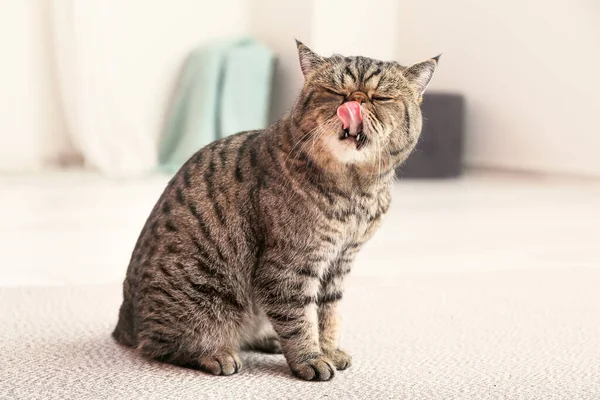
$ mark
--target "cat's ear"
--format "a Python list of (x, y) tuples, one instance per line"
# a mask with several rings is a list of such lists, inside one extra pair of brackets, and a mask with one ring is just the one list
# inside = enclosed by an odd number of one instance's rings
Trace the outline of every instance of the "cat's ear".
[(412, 65), (404, 70), (404, 75), (415, 88), (419, 97), (422, 95), (428, 86), (433, 76), (439, 62), (440, 55), (419, 63)]
[(309, 75), (314, 69), (324, 62), (324, 59), (309, 48), (301, 42), (296, 39), (296, 43), (298, 52), (301, 69), (305, 77)]

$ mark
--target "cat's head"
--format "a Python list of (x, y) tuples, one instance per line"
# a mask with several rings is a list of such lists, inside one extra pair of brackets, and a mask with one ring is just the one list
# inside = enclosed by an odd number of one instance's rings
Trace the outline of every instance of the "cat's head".
[(363, 57), (346, 57), (339, 55), (323, 58), (297, 40), (297, 45), (301, 68), (305, 78), (304, 86), (291, 115), (302, 136), (299, 141), (312, 141), (321, 152), (344, 164), (371, 164), (375, 163), (398, 164), (406, 159), (416, 144), (422, 125), (420, 106), (422, 96), (430, 81), (438, 64), (439, 56), (408, 67), (403, 66), (395, 62), (385, 62)]

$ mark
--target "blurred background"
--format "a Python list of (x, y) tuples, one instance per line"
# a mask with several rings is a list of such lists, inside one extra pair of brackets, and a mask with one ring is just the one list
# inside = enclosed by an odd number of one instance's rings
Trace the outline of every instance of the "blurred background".
[(415, 274), (470, 269), (599, 267), (600, 201), (600, 76), (595, 72), (600, 61), (600, 6), (596, 0), (495, 0), (491, 1), (393, 0), (315, 0), (125, 1), (105, 0), (0, 0), (0, 254), (0, 285), (56, 285), (118, 282), (123, 278), (135, 240), (153, 204), (178, 164), (202, 145), (240, 129), (263, 128), (290, 108), (302, 84), (294, 37), (321, 54), (363, 55), (410, 65), (443, 52), (440, 65), (424, 100), (425, 127), (419, 149), (399, 173), (394, 206), (385, 225), (357, 260), (357, 274)]

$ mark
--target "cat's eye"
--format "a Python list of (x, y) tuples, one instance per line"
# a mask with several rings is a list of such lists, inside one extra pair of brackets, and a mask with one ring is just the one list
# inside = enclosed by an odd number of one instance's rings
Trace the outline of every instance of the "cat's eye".
[(373, 96), (370, 98), (374, 101), (382, 102), (386, 102), (396, 100), (392, 97), (384, 96)]
[(326, 92), (332, 95), (340, 97), (345, 97), (346, 95), (335, 91), (325, 87), (326, 88), (323, 88)]

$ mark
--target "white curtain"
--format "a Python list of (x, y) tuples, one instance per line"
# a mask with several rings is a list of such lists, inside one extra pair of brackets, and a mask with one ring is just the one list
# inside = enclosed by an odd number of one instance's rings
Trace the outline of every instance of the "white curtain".
[(72, 0), (54, 0), (51, 8), (53, 48), (56, 54), (58, 86), (68, 132), (74, 144), (83, 157), (85, 165), (111, 176), (129, 176), (141, 174), (152, 170), (157, 160), (156, 141), (154, 135), (128, 113), (130, 106), (123, 97), (119, 97), (119, 87), (123, 81), (119, 76), (118, 64), (113, 57), (112, 45), (120, 40), (110, 27), (114, 17), (110, 12), (119, 6), (114, 3), (108, 6), (104, 2)]
[(3, 57), (0, 69), (0, 171), (40, 171), (49, 166), (79, 165), (83, 162), (85, 166), (111, 176), (133, 176), (153, 171), (157, 160), (157, 145), (171, 97), (182, 65), (187, 55), (196, 47), (214, 40), (248, 33), (248, 0), (179, 0), (175, 1), (123, 0), (0, 0), (0, 51)]

